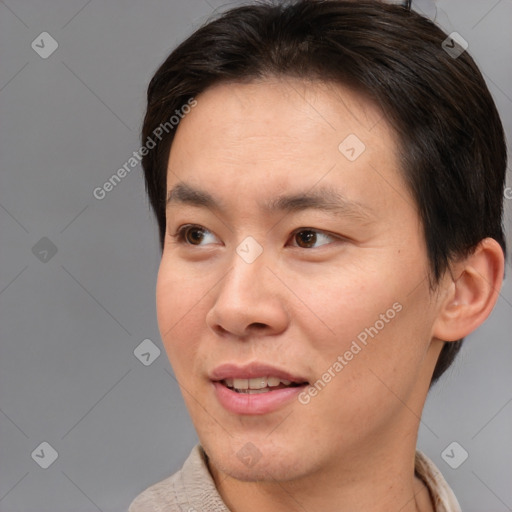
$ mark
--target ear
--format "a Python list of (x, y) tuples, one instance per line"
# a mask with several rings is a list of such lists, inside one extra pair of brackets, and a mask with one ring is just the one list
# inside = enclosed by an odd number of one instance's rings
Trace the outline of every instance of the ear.
[(433, 336), (444, 341), (456, 341), (466, 336), (483, 323), (490, 314), (497, 301), (503, 280), (505, 264), (503, 250), (496, 240), (489, 238), (484, 238), (470, 256), (451, 265), (451, 275), (448, 274), (442, 286), (445, 290), (438, 315), (433, 326)]

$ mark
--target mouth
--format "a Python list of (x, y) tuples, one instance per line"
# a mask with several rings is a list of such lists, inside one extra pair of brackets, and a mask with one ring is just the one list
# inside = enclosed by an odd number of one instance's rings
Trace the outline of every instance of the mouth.
[(297, 396), (309, 383), (306, 378), (297, 375), (293, 375), (284, 370), (265, 364), (254, 362), (247, 365), (224, 364), (214, 369), (209, 375), (215, 395), (220, 404), (231, 413), (249, 415), (258, 415), (270, 413), (292, 403)]
[(257, 394), (266, 393), (283, 389), (303, 386), (308, 385), (308, 382), (293, 382), (289, 380), (273, 376), (264, 376), (247, 379), (233, 378), (229, 378), (221, 380), (220, 383), (229, 389), (238, 393), (253, 394)]

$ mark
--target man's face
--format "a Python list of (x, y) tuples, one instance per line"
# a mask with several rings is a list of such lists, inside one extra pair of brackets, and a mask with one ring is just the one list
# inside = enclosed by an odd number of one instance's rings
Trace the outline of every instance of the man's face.
[[(255, 83), (218, 85), (197, 96), (197, 105), (180, 123), (170, 153), (166, 191), (174, 190), (167, 208), (167, 235), (157, 281), (157, 316), (162, 339), (200, 440), (215, 467), (241, 480), (287, 480), (388, 454), (416, 441), (417, 425), (441, 343), (431, 343), (433, 327), (439, 307), (428, 289), (426, 248), (416, 206), (400, 175), (396, 138), (379, 111), (355, 93), (338, 86), (278, 80)], [(181, 240), (171, 236), (187, 224)], [(204, 192), (216, 203), (205, 203)]]

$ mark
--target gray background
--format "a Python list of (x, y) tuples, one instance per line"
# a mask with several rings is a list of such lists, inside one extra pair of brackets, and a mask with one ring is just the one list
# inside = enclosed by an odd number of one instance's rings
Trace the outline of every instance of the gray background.
[[(157, 230), (146, 199), (139, 165), (101, 201), (93, 197), (92, 190), (100, 186), (139, 149), (139, 131), (145, 107), (145, 91), (152, 74), (174, 46), (227, 3), (213, 0), (145, 1), (54, 0), (50, 1), (0, 0), (0, 132), (2, 143), (0, 158), (0, 262), (1, 357), (0, 366), (0, 512), (123, 511), (140, 491), (178, 470), (197, 439), (160, 340), (155, 313), (155, 284), (159, 261)], [(453, 488), (465, 512), (512, 510), (512, 347), (511, 343), (512, 289), (508, 275), (495, 311), (487, 322), (469, 337), (457, 362), (429, 396), (420, 431), (419, 447), (433, 459)], [(511, 0), (439, 1), (437, 19), (447, 32), (457, 31), (469, 42), (469, 51), (481, 67), (504, 120), (509, 139), (512, 132)], [(455, 440), (469, 453), (467, 461), (453, 470), (440, 455)], [(42, 59), (30, 45), (45, 30), (60, 45), (50, 57)], [(146, 366), (133, 353), (144, 339), (150, 339), (162, 354)], [(511, 246), (512, 200), (506, 200), (506, 228)], [(39, 465), (50, 462), (51, 451), (40, 444), (47, 441), (59, 456), (46, 470)], [(422, 1), (414, 5), (433, 15), (433, 3)]]

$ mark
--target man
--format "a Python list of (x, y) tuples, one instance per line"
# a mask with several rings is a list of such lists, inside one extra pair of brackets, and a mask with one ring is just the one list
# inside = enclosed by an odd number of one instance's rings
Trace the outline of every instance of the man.
[(503, 277), (506, 247), (501, 222), (506, 153), (502, 124), (481, 74), (467, 52), (451, 52), (443, 43), (447, 36), (430, 21), (402, 7), (375, 1), (303, 1), (286, 4), (261, 4), (233, 9), (195, 32), (171, 54), (150, 82), (142, 142), (150, 146), (143, 159), (147, 190), (159, 224), (162, 257), (157, 284), (157, 316), (162, 339), (200, 440), (180, 472), (142, 492), (130, 506), (130, 511), (258, 511), (459, 511), (457, 500), (439, 471), (416, 447), (419, 423), (428, 389), (452, 362), (464, 338), (486, 319), (496, 302)]

